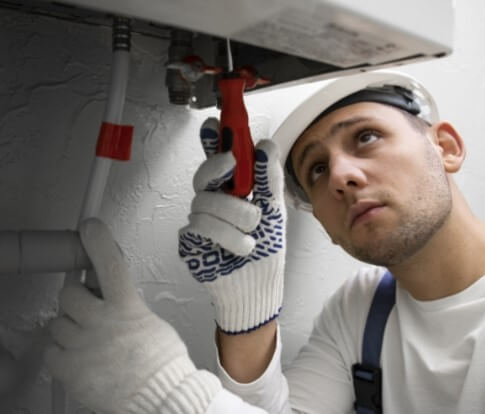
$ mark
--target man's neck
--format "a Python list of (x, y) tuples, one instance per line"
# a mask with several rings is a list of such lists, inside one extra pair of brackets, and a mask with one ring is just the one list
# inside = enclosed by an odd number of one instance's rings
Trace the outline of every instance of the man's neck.
[(462, 199), (455, 205), (448, 219), (443, 226), (418, 253), (405, 262), (389, 268), (400, 284), (404, 288), (417, 300), (434, 300), (455, 294), (465, 289), (485, 274), (485, 224), (475, 217), (470, 211)]

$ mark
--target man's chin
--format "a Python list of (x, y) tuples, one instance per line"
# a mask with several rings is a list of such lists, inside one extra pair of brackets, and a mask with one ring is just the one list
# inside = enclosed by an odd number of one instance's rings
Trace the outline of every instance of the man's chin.
[(394, 248), (388, 239), (377, 240), (376, 239), (362, 243), (353, 243), (348, 249), (344, 247), (344, 250), (357, 260), (374, 265), (381, 266), (391, 266), (400, 263), (402, 260), (402, 253), (401, 249)]

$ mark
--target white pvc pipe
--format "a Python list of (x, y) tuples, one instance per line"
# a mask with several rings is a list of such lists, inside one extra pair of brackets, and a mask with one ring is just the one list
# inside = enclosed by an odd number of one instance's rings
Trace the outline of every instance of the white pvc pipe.
[(8, 231), (0, 231), (0, 276), (6, 274), (58, 273), (76, 270), (87, 269), (91, 267), (89, 259), (81, 243), (78, 233), (73, 231), (24, 231), (20, 232)]
[[(122, 117), (126, 94), (129, 72), (130, 54), (128, 50), (114, 50), (113, 56), (110, 87), (103, 121), (116, 124), (121, 124)], [(84, 199), (78, 223), (78, 227), (84, 219), (97, 216), (99, 212), (107, 181), (112, 161), (111, 159), (107, 158), (96, 157), (92, 166), (87, 189)], [(70, 402), (60, 382), (53, 380), (52, 389), (52, 414), (66, 414), (69, 412)], [(83, 277), (83, 272), (71, 272), (66, 275), (65, 283), (69, 283), (75, 280), (81, 280)], [(95, 289), (98, 285), (94, 273), (90, 271), (86, 277), (86, 285)]]

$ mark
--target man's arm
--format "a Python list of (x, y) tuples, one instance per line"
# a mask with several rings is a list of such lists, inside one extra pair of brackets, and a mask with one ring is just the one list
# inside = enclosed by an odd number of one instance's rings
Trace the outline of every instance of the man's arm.
[(268, 366), (272, 359), (275, 351), (276, 343), (276, 321), (273, 320), (260, 328), (245, 334), (233, 335), (229, 335), (219, 330), (217, 332), (217, 341), (219, 352), (219, 356), (221, 364), (231, 378), (240, 383), (246, 384), (254, 381), (262, 375)]
[[(219, 354), (217, 372), (224, 388), (253, 406), (260, 407), (270, 414), (295, 414), (296, 412), (291, 409), (289, 401), (289, 390), (288, 383), (282, 372), (281, 359), (281, 342), (278, 323), (271, 322), (248, 334), (232, 336), (228, 335), (222, 340), (230, 339), (225, 348), (221, 347), (221, 338), (219, 333)], [(221, 361), (222, 355), (227, 359), (224, 367)]]
[[(215, 153), (219, 126), (216, 119), (209, 119), (201, 127), (201, 140), (208, 159), (198, 168), (193, 180), (195, 194), (188, 225), (179, 230), (179, 254), (186, 263), (195, 279), (203, 284), (209, 292), (215, 312), (215, 319), (218, 327), (217, 340), (220, 351), (218, 370), (228, 389), (255, 406), (262, 407), (271, 413), (288, 413), (281, 409), (287, 400), (288, 390), (286, 381), (281, 373), (279, 343), (275, 320), (280, 312), (283, 298), (286, 214), (283, 191), (283, 173), (280, 165), (277, 147), (269, 140), (261, 140), (255, 148), (254, 185), (252, 195), (249, 199), (235, 197), (224, 192), (225, 184), (234, 175), (235, 159), (231, 152)], [(278, 395), (277, 401), (273, 396)]]
[(122, 253), (106, 225), (96, 219), (90, 219), (81, 223), (80, 230), (81, 239), (98, 277), (104, 298), (97, 297), (79, 282), (73, 282), (63, 288), (58, 301), (65, 315), (52, 320), (50, 326), (51, 340), (45, 355), (47, 367), (54, 376), (63, 383), (68, 393), (90, 410), (110, 414), (126, 413), (149, 414), (157, 413), (176, 414), (269, 414), (263, 409), (250, 405), (239, 397), (222, 388), (220, 380), (210, 372), (196, 369), (189, 357), (185, 346), (174, 329), (166, 322), (149, 310), (138, 295)]

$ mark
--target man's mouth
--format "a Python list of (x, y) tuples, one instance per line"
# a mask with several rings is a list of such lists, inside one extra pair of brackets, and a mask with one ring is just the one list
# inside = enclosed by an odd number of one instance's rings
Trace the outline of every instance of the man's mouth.
[(372, 218), (376, 214), (385, 206), (384, 204), (376, 201), (367, 200), (369, 201), (362, 200), (357, 202), (352, 205), (348, 212), (347, 219), (347, 223), (349, 228), (351, 228), (357, 224), (365, 221)]

